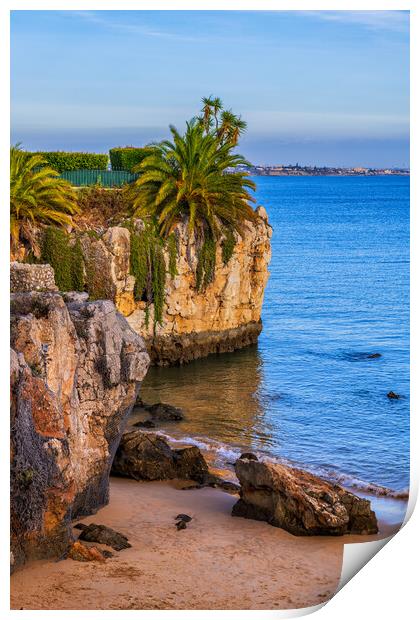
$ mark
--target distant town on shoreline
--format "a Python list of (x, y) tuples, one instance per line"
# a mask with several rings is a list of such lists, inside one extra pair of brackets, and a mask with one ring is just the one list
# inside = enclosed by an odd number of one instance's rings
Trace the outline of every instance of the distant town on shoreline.
[(268, 166), (259, 165), (243, 166), (239, 166), (242, 170), (247, 172), (251, 175), (262, 176), (368, 176), (391, 175), (410, 175), (410, 170), (407, 168), (377, 168), (355, 167), (304, 166), (300, 166), (297, 162), (296, 164)]

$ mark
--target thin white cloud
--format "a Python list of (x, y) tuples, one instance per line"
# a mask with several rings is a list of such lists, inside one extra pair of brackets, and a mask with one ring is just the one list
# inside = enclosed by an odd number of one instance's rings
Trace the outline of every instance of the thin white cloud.
[[(153, 29), (148, 28), (138, 23), (129, 23), (106, 19), (94, 12), (90, 11), (68, 11), (68, 13), (75, 17), (110, 30), (117, 31), (127, 34), (139, 35), (144, 36), (161, 38), (178, 41), (187, 42), (194, 42), (203, 41), (205, 37), (198, 37), (183, 35), (177, 33)], [(141, 13), (138, 11), (133, 11), (133, 13)]]
[(380, 11), (356, 11), (346, 10), (334, 11), (321, 10), (317, 11), (300, 11), (295, 13), (305, 16), (315, 18), (326, 21), (337, 22), (349, 24), (359, 25), (370, 30), (389, 30), (397, 32), (408, 32), (409, 26), (409, 12), (403, 11), (388, 11), (384, 10)]

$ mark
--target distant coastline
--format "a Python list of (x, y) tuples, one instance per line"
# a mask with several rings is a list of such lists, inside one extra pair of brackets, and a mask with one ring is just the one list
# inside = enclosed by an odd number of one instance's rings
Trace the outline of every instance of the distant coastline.
[(354, 167), (350, 168), (340, 167), (329, 167), (325, 166), (321, 167), (313, 166), (301, 166), (297, 165), (286, 165), (266, 166), (254, 165), (240, 168), (249, 174), (255, 176), (370, 176), (397, 175), (410, 176), (410, 170), (406, 168), (374, 168)]

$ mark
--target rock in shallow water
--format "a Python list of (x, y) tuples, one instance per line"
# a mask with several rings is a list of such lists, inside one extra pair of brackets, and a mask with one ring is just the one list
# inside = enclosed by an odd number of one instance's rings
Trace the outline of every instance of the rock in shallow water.
[(232, 515), (242, 517), (266, 521), (272, 525), (286, 530), (295, 535), (330, 535), (357, 534), (376, 534), (378, 530), (376, 515), (370, 508), (370, 501), (359, 498), (341, 487), (330, 483), (307, 472), (277, 464), (239, 459), (235, 465), (235, 471), (241, 485), (240, 499), (232, 508)]
[(179, 421), (184, 419), (183, 411), (179, 408), (169, 404), (163, 403), (156, 403), (152, 405), (147, 405), (143, 404), (143, 408), (147, 410), (153, 418), (154, 420), (165, 421)]

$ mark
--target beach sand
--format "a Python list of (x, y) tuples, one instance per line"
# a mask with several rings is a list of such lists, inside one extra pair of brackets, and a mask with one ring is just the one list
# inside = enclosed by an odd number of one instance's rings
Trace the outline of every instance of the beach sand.
[[(132, 548), (117, 552), (103, 563), (95, 562), (83, 563), (71, 560), (32, 562), (11, 577), (11, 609), (18, 609), (231, 609), (276, 609), (299, 608), (316, 605), (332, 597), (339, 583), (344, 544), (374, 540), (389, 535), (391, 529), (382, 527), (379, 536), (311, 537), (296, 537), (266, 523), (232, 517), (230, 513), (237, 497), (212, 488), (181, 490), (176, 482), (138, 482), (127, 479), (110, 478), (110, 504), (95, 515), (80, 520), (85, 523), (98, 523), (107, 525), (128, 536)], [(186, 513), (194, 518), (185, 530), (177, 531), (174, 518), (178, 513)]]

